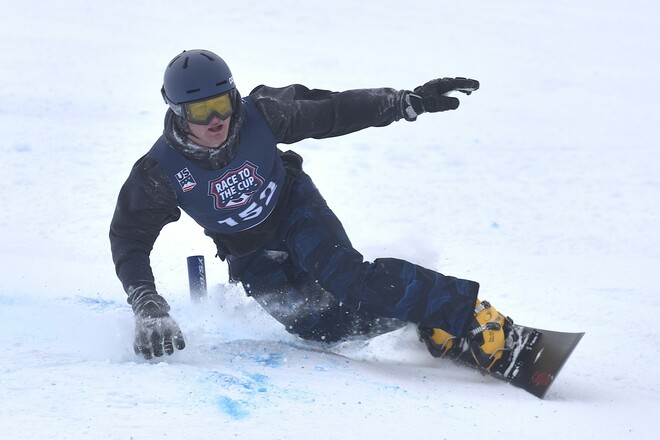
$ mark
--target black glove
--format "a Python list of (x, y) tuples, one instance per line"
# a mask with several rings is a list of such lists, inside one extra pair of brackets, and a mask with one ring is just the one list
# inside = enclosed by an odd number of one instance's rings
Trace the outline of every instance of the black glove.
[(152, 291), (150, 292), (140, 291), (131, 300), (135, 316), (135, 334), (134, 347), (135, 353), (149, 359), (162, 356), (163, 354), (172, 355), (175, 347), (179, 350), (186, 348), (182, 332), (173, 318), (168, 314), (169, 306), (163, 297)]
[(408, 94), (407, 100), (409, 100), (410, 107), (406, 109), (406, 119), (411, 120), (415, 120), (417, 116), (425, 112), (437, 112), (457, 109), (459, 105), (459, 100), (455, 97), (446, 96), (447, 92), (458, 91), (468, 95), (479, 88), (479, 82), (476, 80), (458, 77), (459, 78), (444, 78), (432, 80), (419, 87), (415, 88), (413, 92)]

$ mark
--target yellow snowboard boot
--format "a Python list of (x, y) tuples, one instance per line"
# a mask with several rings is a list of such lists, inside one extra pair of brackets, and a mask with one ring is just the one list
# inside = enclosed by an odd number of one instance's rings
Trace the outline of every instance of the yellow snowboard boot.
[(430, 353), (435, 357), (444, 357), (457, 358), (469, 351), (476, 364), (481, 367), (490, 371), (504, 355), (507, 350), (506, 345), (506, 339), (509, 328), (512, 321), (500, 313), (488, 302), (477, 300), (474, 315), (467, 335), (462, 338), (458, 338), (438, 328), (430, 328), (419, 325), (418, 329), (420, 338), (426, 345)]
[(491, 304), (486, 301), (477, 300), (473, 322), (469, 331), (467, 337), (472, 355), (477, 363), (482, 367), (489, 370), (501, 359), (506, 349), (506, 337), (507, 323), (510, 321), (495, 309)]

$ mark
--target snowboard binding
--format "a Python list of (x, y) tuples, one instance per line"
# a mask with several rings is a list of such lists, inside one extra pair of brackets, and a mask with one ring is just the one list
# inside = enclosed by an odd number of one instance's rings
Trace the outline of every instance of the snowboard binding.
[(503, 374), (510, 363), (513, 349), (518, 339), (516, 333), (512, 331), (514, 322), (500, 313), (488, 302), (477, 300), (473, 317), (467, 334), (463, 337), (456, 337), (439, 328), (431, 328), (418, 325), (418, 332), (420, 339), (426, 346), (433, 357), (447, 357), (451, 359), (465, 359), (470, 363), (490, 372)]
[(447, 358), (459, 364), (475, 368), (483, 374), (505, 381), (538, 397), (543, 398), (571, 354), (583, 336), (583, 332), (573, 333), (545, 330), (513, 323), (511, 319), (501, 314), (486, 301), (477, 301), (473, 317), (466, 334), (459, 337), (454, 336), (441, 329), (418, 326), (419, 337), (433, 356)]

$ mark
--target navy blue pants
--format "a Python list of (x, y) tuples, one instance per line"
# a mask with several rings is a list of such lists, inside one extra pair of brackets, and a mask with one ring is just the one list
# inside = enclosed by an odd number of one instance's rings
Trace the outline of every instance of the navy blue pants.
[(473, 312), (479, 287), (478, 283), (444, 275), (400, 259), (388, 258), (377, 259), (373, 262), (365, 262), (363, 256), (353, 248), (339, 220), (329, 208), (308, 175), (302, 173), (292, 185), (286, 211), (275, 235), (263, 248), (249, 255), (239, 258), (229, 257), (230, 278), (242, 283), (247, 293), (291, 332), (307, 339), (330, 342), (344, 340), (355, 336), (370, 337), (397, 329), (409, 322), (440, 328), (456, 336), (464, 335)]

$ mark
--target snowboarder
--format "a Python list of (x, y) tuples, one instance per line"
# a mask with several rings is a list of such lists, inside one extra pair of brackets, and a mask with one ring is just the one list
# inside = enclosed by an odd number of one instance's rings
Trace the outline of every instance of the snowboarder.
[(369, 127), (382, 127), (399, 120), (414, 121), (420, 114), (456, 110), (460, 101), (449, 92), (471, 93), (479, 88), (479, 81), (465, 78), (436, 78), (410, 91), (387, 88), (352, 90), (341, 92), (312, 89), (296, 84), (281, 88), (258, 86), (246, 97), (240, 96), (229, 68), (220, 56), (206, 50), (188, 50), (176, 56), (166, 67), (161, 93), (168, 106), (162, 137), (135, 164), (119, 194), (110, 229), (110, 240), (115, 267), (136, 317), (135, 353), (150, 358), (185, 348), (182, 332), (170, 314), (168, 302), (157, 292), (148, 256), (163, 226), (180, 218), (180, 208), (193, 218), (214, 241), (220, 258), (228, 262), (230, 280), (240, 282), (247, 293), (291, 332), (305, 339), (330, 342), (356, 337), (369, 338), (401, 327), (410, 321), (419, 325), (420, 336), (435, 357), (469, 344), (476, 361), (486, 370), (494, 367), (505, 345), (507, 320), (488, 303), (477, 301), (479, 283), (445, 275), (400, 259), (381, 258), (369, 263), (354, 249), (341, 224), (302, 167), (302, 157), (291, 151), (281, 152), (277, 145), (294, 143), (306, 138), (327, 138), (351, 133)]

